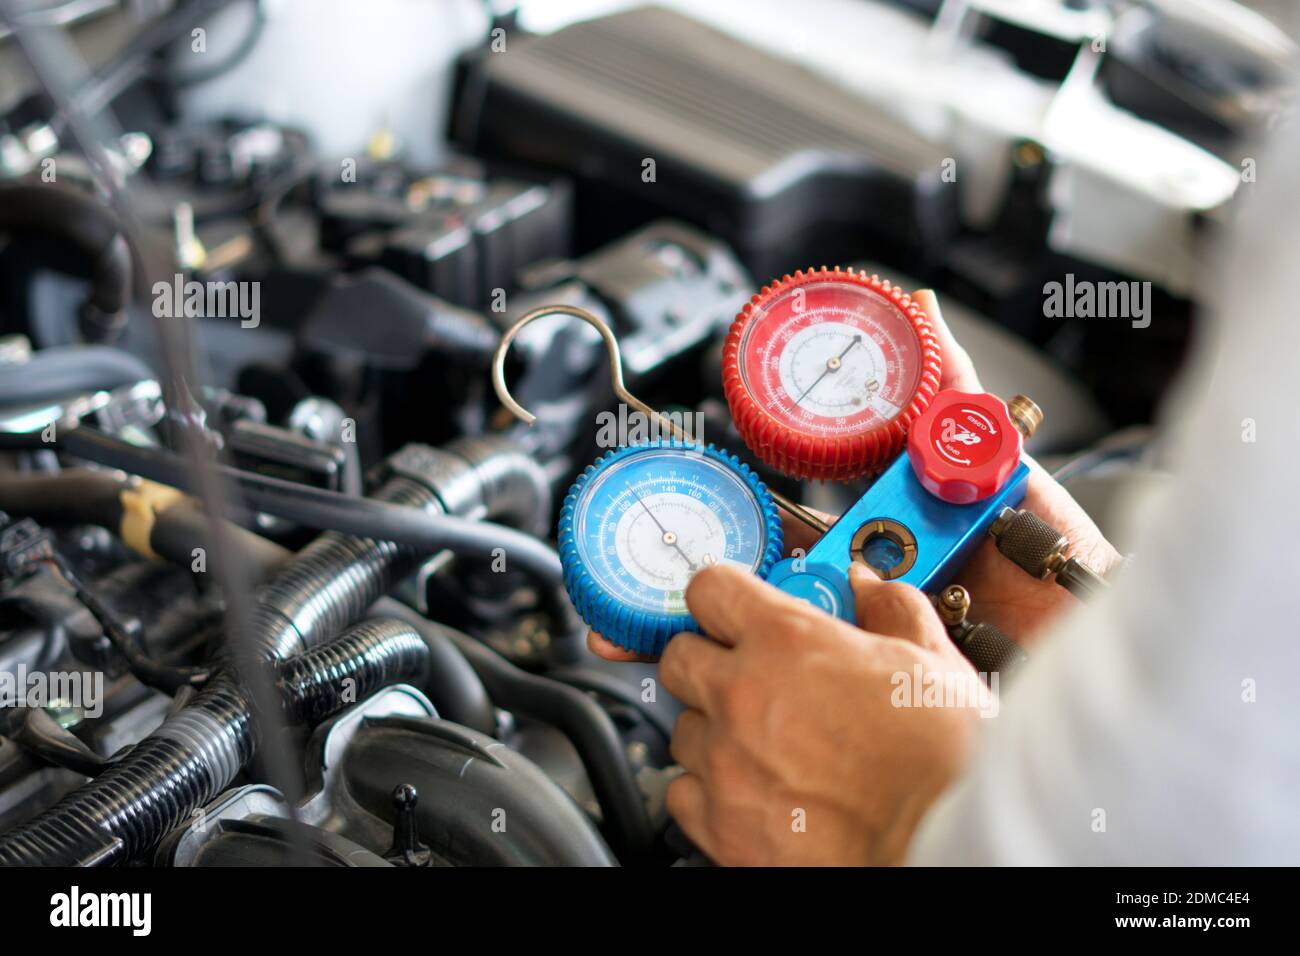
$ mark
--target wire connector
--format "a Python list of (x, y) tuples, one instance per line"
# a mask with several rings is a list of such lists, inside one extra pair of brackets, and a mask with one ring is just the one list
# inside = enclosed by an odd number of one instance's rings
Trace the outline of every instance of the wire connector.
[(34, 565), (51, 560), (54, 554), (50, 533), (30, 517), (12, 521), (6, 513), (0, 511), (0, 579), (24, 577)]

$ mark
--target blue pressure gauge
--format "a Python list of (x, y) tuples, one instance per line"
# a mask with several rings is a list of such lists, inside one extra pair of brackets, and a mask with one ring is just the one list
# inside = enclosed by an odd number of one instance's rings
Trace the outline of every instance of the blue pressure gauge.
[(719, 449), (666, 441), (611, 451), (586, 470), (573, 485), (561, 510), (559, 547), (568, 594), (583, 620), (612, 643), (639, 654), (659, 654), (673, 633), (699, 630), (686, 607), (685, 590), (692, 576), (702, 568), (725, 562), (764, 577), (782, 555), (782, 530), (775, 503), (758, 477), (734, 457)]

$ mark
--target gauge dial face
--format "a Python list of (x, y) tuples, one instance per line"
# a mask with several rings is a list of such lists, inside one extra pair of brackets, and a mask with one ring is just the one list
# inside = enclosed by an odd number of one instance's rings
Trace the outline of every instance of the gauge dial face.
[(752, 490), (726, 466), (694, 450), (652, 448), (617, 460), (592, 480), (576, 503), (576, 543), (584, 565), (605, 592), (628, 607), (660, 614), (686, 613), (684, 591), (694, 573), (712, 564), (731, 563), (751, 572), (757, 571), (766, 548), (764, 514)]
[(863, 433), (887, 424), (909, 406), (918, 388), (923, 363), (921, 343), (908, 317), (891, 301), (871, 289), (845, 281), (829, 280), (792, 287), (757, 310), (740, 341), (740, 370), (744, 386), (755, 401), (780, 425), (812, 437), (833, 438)]

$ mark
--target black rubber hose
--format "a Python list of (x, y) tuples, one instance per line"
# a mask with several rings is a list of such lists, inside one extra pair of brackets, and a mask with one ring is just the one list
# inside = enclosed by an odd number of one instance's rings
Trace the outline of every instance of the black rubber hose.
[[(622, 861), (648, 860), (654, 839), (653, 828), (623, 746), (622, 738), (608, 713), (583, 691), (521, 670), (482, 643), (449, 627), (426, 622), (444, 633), (474, 668), (492, 700), (505, 709), (513, 710), (555, 726), (568, 737), (579, 754), (603, 812), (609, 841)], [(425, 620), (414, 610), (395, 601), (382, 607), (384, 611), (414, 624)]]
[(549, 670), (546, 676), (553, 680), (572, 686), (580, 690), (604, 696), (638, 713), (667, 740), (671, 739), (675, 718), (666, 708), (646, 708), (637, 687), (621, 680), (612, 674), (602, 672), (589, 667), (571, 666)]
[(111, 209), (87, 193), (53, 184), (19, 183), (0, 187), (0, 233), (33, 232), (53, 237), (75, 247), (85, 259), (91, 283), (91, 292), (83, 308), (83, 330), (88, 323), (91, 331), (111, 332), (119, 328), (132, 293), (133, 263), (129, 244), (121, 224)]
[(422, 686), (442, 718), (491, 736), (497, 736), (495, 709), (482, 680), (474, 668), (441, 627), (395, 599), (384, 596), (370, 608), (373, 615), (400, 619), (416, 631), (428, 648), (429, 662)]
[[(421, 552), (390, 541), (359, 537), (331, 531), (319, 536), (299, 552), (261, 592), (254, 612), (253, 631), (266, 657), (279, 660), (312, 648), (362, 617), (373, 604), (390, 590), (393, 583), (412, 571)], [(435, 494), (422, 484), (401, 477), (390, 479), (376, 494), (376, 500), (393, 503), (416, 516), (440, 510)]]
[[(428, 649), (428, 665), (419, 684), (443, 718), (489, 735), (496, 735), (495, 711), (481, 680), (464, 656), (438, 627), (391, 597), (381, 597), (370, 606), (369, 613), (377, 617), (401, 617), (414, 629)], [(206, 517), (197, 506), (178, 505), (161, 513), (150, 543), (159, 554), (187, 565), (192, 547), (207, 536)], [(269, 577), (293, 558), (293, 552), (272, 541), (242, 529), (232, 529), (243, 532), (237, 540), (241, 557), (253, 570), (253, 577), (258, 580)], [(166, 532), (161, 531), (163, 517), (168, 519)]]
[[(30, 517), (44, 525), (94, 524), (119, 532), (123, 516), (122, 494), (133, 487), (135, 480), (114, 472), (72, 468), (53, 473), (32, 472), (26, 473), (0, 471), (0, 511)], [(188, 497), (155, 514), (148, 544), (157, 555), (186, 567), (192, 564), (194, 547), (211, 547), (209, 518), (196, 500)], [(229, 523), (225, 530), (245, 561), (252, 561), (260, 579), (268, 577), (292, 556), (292, 552), (252, 531)]]
[(26, 406), (52, 402), (78, 394), (111, 389), (145, 380), (157, 380), (157, 374), (147, 365), (129, 352), (107, 346), (82, 345), (47, 348), (37, 351), (25, 362), (6, 366), (0, 378), (0, 407)]
[(286, 662), (279, 668), (279, 681), (287, 714), (291, 720), (315, 725), (352, 703), (366, 698), (384, 687), (421, 678), (428, 668), (430, 656), (428, 647), (418, 632), (408, 623), (391, 619), (366, 621), (352, 628), (340, 638)]
[[(514, 565), (555, 591), (563, 584), (559, 555), (539, 539), (503, 525), (428, 512), (373, 498), (358, 498), (224, 466), (214, 466), (224, 479), (236, 484), (247, 511), (264, 512), (313, 528), (326, 529), (403, 545), (427, 554), (448, 548), (462, 556), (494, 561), (503, 551)], [(64, 452), (184, 490), (190, 490), (190, 474), (183, 461), (167, 451), (137, 447), (83, 425), (62, 431), (58, 443)], [(29, 440), (33, 447), (50, 447), (39, 442), (39, 435)]]
[(121, 491), (126, 487), (125, 481), (109, 473), (82, 469), (69, 469), (56, 473), (0, 471), (0, 511), (30, 517), (44, 525), (87, 523), (117, 529), (122, 517)]
[[(496, 733), (495, 711), (482, 682), (467, 660), (440, 629), (393, 598), (381, 597), (370, 606), (369, 613), (377, 617), (401, 617), (413, 628), (428, 648), (428, 665), (420, 685), (443, 718), (489, 735)], [(207, 518), (197, 505), (187, 503), (162, 511), (151, 539), (151, 545), (159, 554), (187, 565), (192, 548), (208, 536)], [(294, 555), (287, 548), (244, 529), (231, 528), (241, 533), (235, 538), (241, 557), (251, 568), (256, 581), (265, 579), (290, 562)]]
[[(187, 498), (157, 513), (150, 534), (149, 543), (154, 552), (169, 561), (185, 567), (191, 567), (195, 548), (213, 548), (211, 520), (196, 499)], [(250, 566), (258, 569), (256, 576), (258, 581), (270, 578), (292, 558), (293, 552), (260, 535), (228, 522), (225, 531), (228, 541), (232, 542), (243, 560)]]
[[(417, 620), (406, 619), (425, 644), (428, 652), (428, 665), (419, 686), (428, 696), (441, 717), (488, 735), (496, 733), (495, 711), (482, 682), (468, 662), (451, 641), (432, 623), (416, 615)], [(208, 536), (207, 519), (198, 505), (186, 503), (161, 512), (150, 544), (160, 555), (187, 565), (192, 548)], [(252, 569), (255, 580), (268, 578), (293, 558), (293, 552), (274, 542), (243, 529), (231, 528), (240, 533), (236, 540), (242, 558)], [(392, 598), (382, 596), (368, 610), (376, 617), (404, 617), (409, 608)]]
[(165, 75), (164, 81), (175, 88), (187, 88), (206, 83), (221, 76), (234, 69), (247, 59), (257, 45), (264, 31), (266, 24), (266, 14), (262, 0), (251, 0), (253, 9), (249, 26), (234, 49), (219, 62), (201, 69), (183, 73), (173, 71)]

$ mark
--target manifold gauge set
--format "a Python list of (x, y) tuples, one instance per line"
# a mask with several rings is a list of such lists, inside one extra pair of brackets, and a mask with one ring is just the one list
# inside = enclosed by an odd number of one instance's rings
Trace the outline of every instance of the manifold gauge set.
[[(875, 275), (825, 267), (780, 278), (754, 296), (732, 323), (723, 352), (723, 387), (735, 425), (746, 446), (767, 465), (793, 478), (842, 481), (876, 475), (866, 493), (829, 527), (818, 517), (767, 488), (753, 471), (725, 450), (693, 443), (673, 424), (625, 390), (616, 339), (605, 323), (584, 310), (562, 305), (539, 308), (522, 317), (502, 338), (493, 371), (496, 392), (508, 409), (528, 423), (534, 418), (510, 397), (503, 375), (505, 354), (518, 331), (534, 319), (559, 313), (581, 319), (600, 331), (609, 353), (613, 388), (620, 400), (663, 423), (676, 437), (610, 451), (587, 469), (573, 485), (562, 508), (558, 537), (566, 587), (582, 619), (610, 642), (635, 653), (656, 655), (674, 633), (699, 630), (685, 603), (686, 586), (697, 571), (718, 563), (740, 567), (848, 622), (855, 621), (847, 571), (854, 561), (869, 565), (882, 579), (908, 582), (932, 594), (943, 588), (1003, 511), (1022, 501), (1029, 469), (1021, 460), (1022, 442), (1042, 415), (1022, 396), (1008, 404), (990, 394), (940, 390), (941, 356), (929, 315), (910, 295)], [(821, 535), (807, 553), (783, 560), (781, 509)]]

